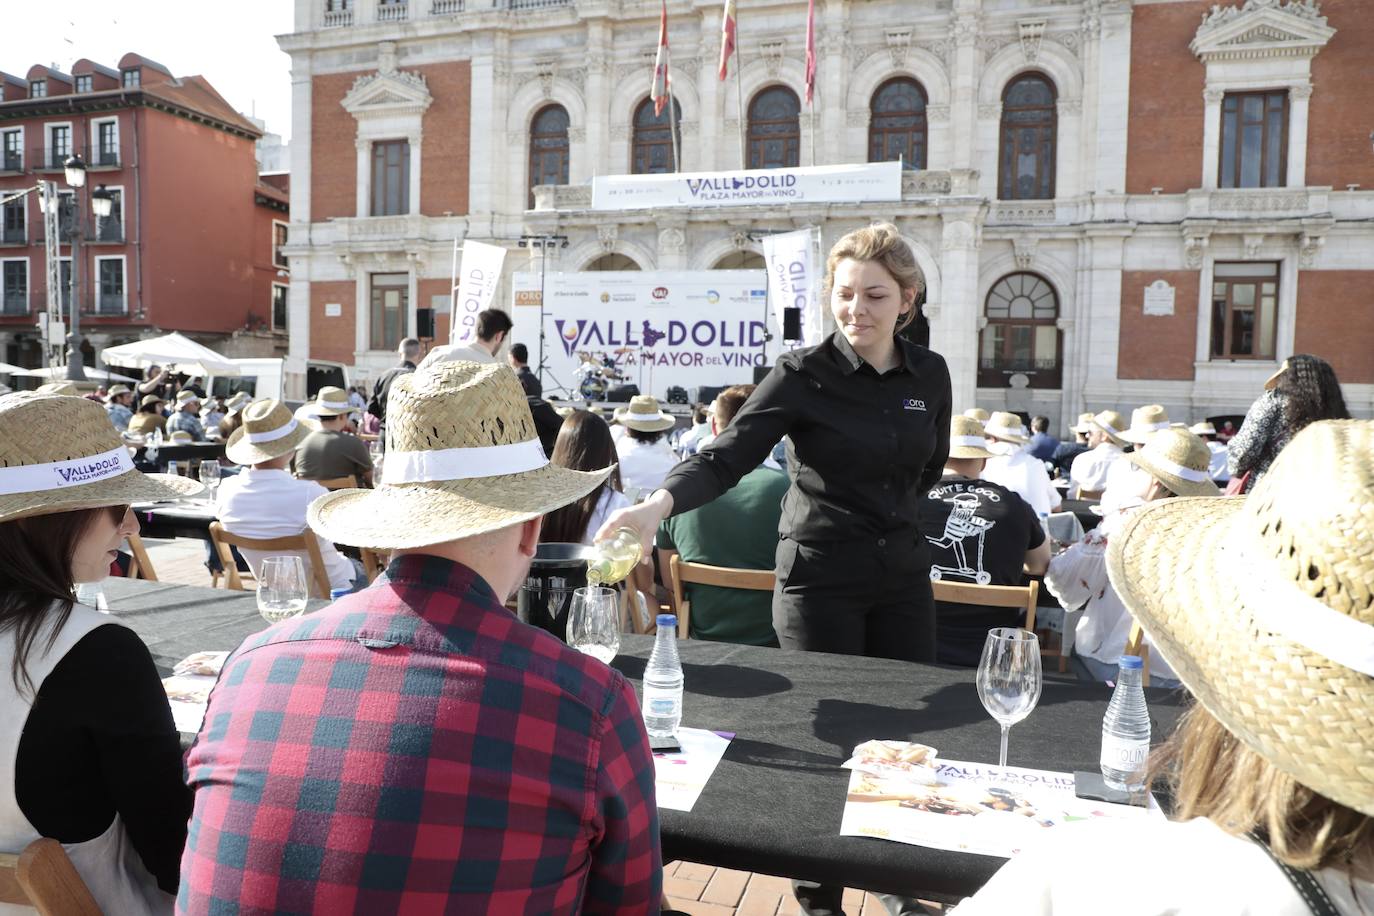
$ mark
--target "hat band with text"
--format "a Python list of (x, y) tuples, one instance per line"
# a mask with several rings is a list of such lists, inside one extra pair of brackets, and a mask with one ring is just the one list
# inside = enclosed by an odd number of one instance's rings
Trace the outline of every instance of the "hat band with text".
[(136, 470), (127, 448), (122, 445), (116, 448), (93, 456), (47, 463), (0, 468), (0, 495), (39, 492), (78, 486), (116, 477)]
[(382, 482), (389, 485), (483, 478), (530, 472), (545, 467), (549, 463), (539, 439), (535, 438), (524, 442), (500, 445), (416, 451), (387, 450), (382, 471)]

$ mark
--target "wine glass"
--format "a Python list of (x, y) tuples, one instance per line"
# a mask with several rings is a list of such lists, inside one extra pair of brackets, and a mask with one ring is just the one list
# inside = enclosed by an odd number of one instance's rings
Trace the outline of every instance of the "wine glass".
[(308, 590), (304, 564), (300, 556), (270, 556), (263, 560), (258, 575), (257, 602), (259, 613), (270, 624), (302, 615), (307, 604)]
[(1028, 630), (1015, 628), (994, 628), (988, 632), (976, 677), (977, 690), (982, 704), (1001, 727), (999, 766), (1007, 766), (1007, 746), (1010, 727), (1025, 718), (1036, 706), (1042, 690), (1042, 673), (1040, 647), (1036, 634)]
[(207, 501), (213, 504), (215, 498), (215, 494), (221, 480), (221, 469), (218, 459), (206, 459), (199, 462), (198, 467), (199, 482), (205, 487)]
[(619, 594), (615, 589), (593, 586), (587, 586), (574, 590), (568, 621), (569, 644), (574, 648), (603, 662), (609, 664), (617, 654), (620, 642), (620, 624), (618, 602)]

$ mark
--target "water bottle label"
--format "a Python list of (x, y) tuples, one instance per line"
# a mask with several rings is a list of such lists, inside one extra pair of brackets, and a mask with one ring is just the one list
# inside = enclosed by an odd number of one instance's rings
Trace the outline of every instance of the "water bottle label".
[(649, 714), (656, 716), (670, 716), (674, 714), (675, 710), (675, 699), (671, 697), (659, 698), (655, 697), (648, 700)]
[(1149, 741), (1103, 734), (1100, 761), (1101, 766), (1120, 771), (1134, 773), (1144, 770), (1149, 748)]

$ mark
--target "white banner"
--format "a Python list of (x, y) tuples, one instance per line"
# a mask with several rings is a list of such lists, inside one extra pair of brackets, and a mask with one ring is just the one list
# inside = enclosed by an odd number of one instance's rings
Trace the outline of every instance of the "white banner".
[[(642, 392), (663, 400), (669, 387), (693, 388), (751, 383), (755, 366), (772, 365), (781, 350), (780, 328), (766, 308), (766, 273), (760, 270), (549, 273), (544, 279), (545, 289), (543, 356), (548, 367), (542, 378), (546, 396), (560, 396), (557, 389), (582, 390), (589, 399), (599, 400), (612, 386), (635, 383)], [(540, 356), (540, 274), (533, 272), (513, 275), (512, 340), (529, 346), (532, 368)]]
[(814, 167), (712, 172), (596, 176), (592, 182), (592, 210), (629, 210), (667, 207), (748, 206), (801, 203), (884, 201), (901, 200), (901, 162), (884, 162)]
[(784, 327), (784, 308), (800, 308), (802, 340), (806, 345), (813, 345), (820, 342), (821, 323), (816, 313), (816, 286), (817, 282), (814, 229), (808, 228), (784, 234), (765, 236), (762, 243), (769, 276), (769, 297), (774, 319), (780, 327)]
[(492, 306), (506, 251), (503, 247), (466, 239), (463, 243), (461, 265), (453, 281), (450, 332), (450, 343), (463, 344), (475, 339), (476, 314)]

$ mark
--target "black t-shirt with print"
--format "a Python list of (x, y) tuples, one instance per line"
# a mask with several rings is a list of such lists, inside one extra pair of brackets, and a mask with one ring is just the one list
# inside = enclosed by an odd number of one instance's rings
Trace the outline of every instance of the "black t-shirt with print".
[[(921, 500), (918, 510), (919, 528), (930, 546), (932, 579), (991, 585), (1021, 585), (1026, 551), (1041, 546), (1046, 536), (1033, 510), (1018, 494), (996, 483), (947, 474)], [(937, 603), (937, 661), (949, 664), (976, 666), (989, 628), (1018, 625), (1019, 610)]]

